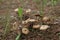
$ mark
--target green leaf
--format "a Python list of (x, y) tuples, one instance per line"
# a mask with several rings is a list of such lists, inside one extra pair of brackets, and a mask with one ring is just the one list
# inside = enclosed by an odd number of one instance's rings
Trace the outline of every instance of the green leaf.
[(20, 33), (16, 38), (16, 40), (20, 40), (19, 39), (21, 35)]
[(57, 0), (51, 0), (52, 6), (56, 5), (57, 4)]
[(57, 1), (54, 1), (54, 5), (58, 4), (57, 3)]
[(18, 15), (21, 19), (23, 11), (22, 8), (18, 8)]
[(42, 0), (43, 2), (43, 4), (41, 5), (46, 6), (47, 2), (47, 0)]

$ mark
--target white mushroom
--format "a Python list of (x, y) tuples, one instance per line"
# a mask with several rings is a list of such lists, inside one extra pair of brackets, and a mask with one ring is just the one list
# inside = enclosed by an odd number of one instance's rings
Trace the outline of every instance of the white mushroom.
[(45, 16), (45, 18), (44, 16), (42, 20), (44, 21), (48, 21), (50, 18), (47, 16)]
[(31, 12), (31, 9), (27, 9), (26, 12), (26, 13)]
[(28, 18), (30, 19), (28, 19), (24, 21), (22, 21), (22, 24), (27, 24), (29, 22), (36, 22), (38, 20), (32, 19)]
[(45, 25), (41, 25), (40, 30), (45, 30), (49, 28), (51, 26)]
[(24, 34), (28, 34), (29, 32), (28, 28), (22, 28), (22, 33)]
[(29, 19), (31, 18), (28, 19), (25, 21), (32, 22), (38, 21), (34, 19)]
[(15, 8), (17, 9), (13, 10), (17, 12), (18, 10), (18, 8)]
[(39, 23), (38, 25), (33, 25), (33, 28), (36, 29), (40, 27)]

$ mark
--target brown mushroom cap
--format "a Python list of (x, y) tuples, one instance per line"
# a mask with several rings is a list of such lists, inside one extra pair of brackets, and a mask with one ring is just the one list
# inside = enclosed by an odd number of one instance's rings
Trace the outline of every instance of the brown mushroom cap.
[(40, 27), (40, 25), (38, 23), (37, 25), (33, 25), (33, 28), (36, 29)]
[(49, 21), (51, 19), (47, 16), (45, 16), (45, 18), (44, 16), (42, 20), (45, 22)]
[(28, 28), (22, 28), (22, 33), (24, 34), (28, 34), (29, 32)]

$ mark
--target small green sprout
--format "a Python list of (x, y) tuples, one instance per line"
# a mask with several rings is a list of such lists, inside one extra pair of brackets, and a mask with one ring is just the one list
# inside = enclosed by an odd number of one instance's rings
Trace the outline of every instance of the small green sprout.
[(52, 6), (56, 5), (57, 4), (57, 0), (51, 0)]
[(23, 11), (22, 8), (18, 8), (18, 14), (19, 18), (22, 18)]
[(19, 40), (21, 35), (22, 34), (18, 34), (15, 40)]
[(22, 8), (18, 8), (18, 16), (20, 20), (22, 26), (22, 20), (23, 12)]
[[(22, 22), (22, 18), (23, 12), (22, 8), (18, 8), (18, 15), (21, 22)], [(22, 34), (18, 34), (15, 40), (19, 40), (21, 35)]]

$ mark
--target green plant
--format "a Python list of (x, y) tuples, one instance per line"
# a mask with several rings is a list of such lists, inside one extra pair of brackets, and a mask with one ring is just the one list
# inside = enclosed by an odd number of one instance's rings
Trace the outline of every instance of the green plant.
[(21, 35), (22, 34), (18, 34), (15, 40), (19, 40)]
[(32, 0), (35, 2), (38, 4), (39, 4), (41, 0)]
[(58, 0), (51, 0), (52, 7), (53, 6), (55, 6), (56, 5)]
[[(18, 8), (18, 15), (21, 22), (21, 26), (22, 24), (22, 20), (23, 12), (22, 8)], [(15, 40), (19, 40), (21, 35), (20, 33), (19, 33), (16, 38)]]
[(18, 15), (20, 19), (21, 20), (22, 20), (22, 16), (23, 12), (22, 8), (18, 8)]
[(5, 29), (4, 34), (7, 34), (10, 28), (10, 24), (9, 26), (10, 22), (10, 17), (9, 13), (7, 13), (5, 19), (6, 17)]
[(5, 40), (6, 35), (10, 32), (10, 16), (8, 12), (5, 16), (5, 18), (4, 22), (5, 20), (4, 24), (5, 30), (4, 28), (4, 33), (2, 39)]
[(47, 3), (47, 0), (42, 0), (42, 5), (45, 7)]
[(41, 7), (40, 14), (42, 17), (44, 13), (43, 9), (44, 11), (44, 7), (46, 7), (47, 1), (48, 0), (42, 0)]

